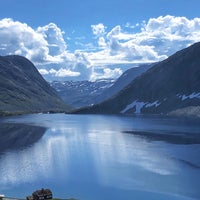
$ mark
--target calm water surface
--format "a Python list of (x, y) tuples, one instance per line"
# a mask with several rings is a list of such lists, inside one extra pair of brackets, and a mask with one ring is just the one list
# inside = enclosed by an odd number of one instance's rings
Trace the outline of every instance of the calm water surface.
[(0, 118), (0, 192), (7, 196), (24, 197), (41, 188), (51, 188), (55, 197), (66, 198), (73, 197), (82, 200), (138, 200), (143, 199), (158, 200), (179, 200), (200, 199), (200, 123), (196, 121), (153, 117), (131, 116), (82, 115), (46, 114), (37, 114), (33, 115), (29, 115), (5, 118)]

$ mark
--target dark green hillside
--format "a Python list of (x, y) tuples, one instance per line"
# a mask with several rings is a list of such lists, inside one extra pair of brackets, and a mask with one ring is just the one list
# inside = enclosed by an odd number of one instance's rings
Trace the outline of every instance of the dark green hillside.
[(1, 114), (5, 113), (9, 114), (22, 113), (37, 112), (60, 111), (67, 110), (67, 107), (58, 96), (54, 89), (52, 89), (46, 81), (45, 81), (36, 68), (29, 60), (20, 56), (16, 56), (8, 56), (0, 57), (0, 112)]
[(148, 113), (159, 114), (163, 113), (165, 114), (174, 110), (180, 109), (191, 106), (200, 106), (200, 42), (193, 45), (176, 53), (167, 59), (155, 65), (146, 72), (132, 82), (115, 96), (111, 99), (95, 106), (88, 108), (77, 111), (83, 113)]

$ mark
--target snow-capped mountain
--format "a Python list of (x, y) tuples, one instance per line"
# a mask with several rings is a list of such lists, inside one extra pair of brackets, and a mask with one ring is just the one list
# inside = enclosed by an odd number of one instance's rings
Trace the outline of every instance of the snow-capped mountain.
[(63, 81), (65, 82), (59, 81), (54, 81), (49, 84), (57, 91), (59, 95), (67, 104), (72, 106), (76, 108), (92, 105), (95, 103), (95, 99), (103, 93), (103, 92), (114, 84), (115, 80), (111, 79), (104, 79), (93, 82), (87, 81)]
[(104, 102), (86, 109), (80, 110), (77, 112), (88, 113), (157, 113), (157, 114), (174, 112), (177, 110), (188, 108), (188, 109), (200, 106), (200, 42), (193, 45), (176, 53), (165, 60), (155, 65), (133, 81), (116, 95)]
[(104, 101), (110, 98), (115, 95), (121, 90), (127, 86), (129, 84), (136, 78), (140, 76), (141, 74), (145, 72), (154, 65), (156, 64), (154, 63), (152, 64), (142, 64), (135, 67), (129, 69), (124, 72), (116, 81), (113, 85), (105, 90), (101, 95), (97, 96), (94, 103), (96, 104)]
[(115, 95), (122, 89), (128, 85), (129, 83), (153, 66), (153, 64), (143, 64), (136, 67), (131, 68), (124, 72), (117, 80), (111, 79), (106, 79), (98, 80), (94, 82), (86, 81), (67, 81), (63, 82), (59, 81), (54, 81), (49, 84), (57, 91), (60, 96), (67, 104), (77, 108), (88, 106), (102, 102), (110, 98)]

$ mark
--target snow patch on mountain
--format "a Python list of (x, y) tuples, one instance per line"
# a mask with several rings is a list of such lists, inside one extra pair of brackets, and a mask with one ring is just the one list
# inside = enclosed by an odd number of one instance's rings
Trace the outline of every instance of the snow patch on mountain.
[(198, 98), (200, 99), (200, 92), (198, 93), (195, 92), (189, 95), (183, 95), (179, 94), (175, 95), (180, 98), (181, 98), (182, 102), (183, 101), (189, 98), (189, 99)]
[(121, 113), (125, 113), (131, 109), (135, 108), (135, 112), (133, 113), (138, 114), (142, 113), (141, 112), (141, 109), (144, 107), (154, 107), (152, 106), (158, 107), (161, 103), (160, 104), (158, 100), (151, 103), (152, 102), (141, 102), (136, 100), (130, 104), (126, 106), (127, 107), (120, 112)]
[(145, 104), (146, 103), (142, 102), (135, 101), (131, 103), (132, 104), (127, 105), (125, 109), (124, 109), (119, 113), (125, 113), (129, 110), (135, 107), (135, 113), (141, 113), (141, 110)]
[(145, 104), (145, 107), (152, 107), (153, 106), (157, 107), (161, 104), (157, 99), (157, 101), (150, 103)]
[(102, 94), (105, 90), (109, 88), (114, 84), (116, 80), (112, 79), (102, 79), (93, 82), (89, 81), (67, 81), (63, 82), (61, 81), (54, 81), (49, 84), (58, 92), (58, 93), (61, 98), (69, 105), (76, 108), (88, 106), (95, 104), (96, 98)]

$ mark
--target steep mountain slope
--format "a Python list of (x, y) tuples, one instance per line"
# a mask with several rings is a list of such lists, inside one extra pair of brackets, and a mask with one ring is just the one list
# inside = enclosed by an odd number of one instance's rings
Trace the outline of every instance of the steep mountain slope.
[(122, 74), (116, 81), (112, 79), (106, 79), (98, 80), (94, 82), (86, 81), (63, 81), (65, 82), (58, 81), (54, 81), (49, 84), (57, 91), (59, 95), (67, 104), (76, 108), (84, 107), (103, 102), (104, 101), (110, 98), (117, 93), (126, 86), (137, 77), (146, 71), (155, 64), (144, 64), (130, 69), (129, 69)]
[(112, 86), (106, 89), (103, 93), (96, 97), (95, 101), (94, 99), (94, 104), (96, 104), (104, 101), (110, 98), (115, 95), (121, 90), (129, 84), (136, 78), (141, 75), (141, 74), (145, 72), (155, 64), (141, 64), (140, 66), (131, 68), (125, 71), (116, 81)]
[(95, 106), (86, 109), (80, 110), (77, 112), (88, 113), (160, 113), (167, 113), (175, 110), (184, 108), (190, 106), (200, 106), (200, 42), (193, 45), (176, 53), (167, 59), (155, 65), (151, 68), (145, 73), (138, 77), (119, 93), (111, 99)]
[(58, 96), (55, 90), (44, 80), (35, 67), (29, 60), (20, 56), (12, 56), (8, 56), (0, 57), (0, 114), (18, 113), (31, 112), (40, 112), (53, 111), (66, 110), (67, 106), (63, 102)]

